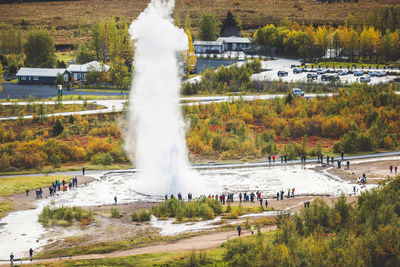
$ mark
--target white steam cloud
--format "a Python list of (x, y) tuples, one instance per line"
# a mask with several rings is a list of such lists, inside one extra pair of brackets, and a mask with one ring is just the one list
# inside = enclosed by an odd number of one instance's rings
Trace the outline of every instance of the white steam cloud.
[(136, 167), (140, 169), (139, 177), (133, 182), (133, 190), (154, 195), (175, 194), (179, 192), (183, 194), (192, 193), (200, 193), (197, 174), (190, 169), (184, 131), (185, 126), (179, 102), (180, 82), (177, 54), (188, 49), (188, 39), (183, 30), (174, 26), (171, 16), (174, 6), (174, 1), (153, 0), (131, 25), (129, 31), (133, 40), (135, 40), (135, 72), (130, 99), (129, 127), (134, 139), (134, 152), (136, 163)]

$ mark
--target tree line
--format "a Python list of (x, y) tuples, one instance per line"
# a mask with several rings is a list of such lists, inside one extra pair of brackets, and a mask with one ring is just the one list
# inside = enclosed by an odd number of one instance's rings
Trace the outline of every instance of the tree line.
[(346, 57), (351, 61), (358, 60), (374, 62), (392, 62), (400, 57), (400, 28), (393, 31), (389, 29), (384, 32), (371, 26), (365, 26), (357, 28), (350, 26), (340, 26), (336, 28), (331, 26), (320, 26), (315, 28), (311, 25), (300, 24), (295, 22), (288, 21), (282, 26), (268, 25), (257, 30), (254, 35), (254, 42), (260, 52), (263, 54), (271, 56), (278, 55), (302, 58), (307, 59), (319, 58), (328, 55), (328, 50), (332, 51), (328, 56), (334, 58), (341, 56)]

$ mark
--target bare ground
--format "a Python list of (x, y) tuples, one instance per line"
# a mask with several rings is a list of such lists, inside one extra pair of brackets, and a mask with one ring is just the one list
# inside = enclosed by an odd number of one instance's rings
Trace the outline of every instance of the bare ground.
[[(91, 207), (96, 213), (96, 223), (83, 228), (79, 225), (66, 228), (62, 227), (56, 227), (44, 237), (51, 241), (57, 240), (50, 245), (45, 247), (44, 250), (51, 250), (72, 247), (79, 245), (88, 245), (103, 242), (110, 242), (127, 240), (144, 234), (151, 235), (159, 235), (159, 230), (154, 228), (148, 223), (134, 223), (130, 221), (130, 214), (135, 210), (149, 209), (152, 206), (158, 204), (153, 202), (137, 202), (133, 203), (118, 205), (122, 218), (116, 219), (110, 218), (110, 209), (112, 205), (95, 206)], [(77, 256), (71, 259), (88, 259), (114, 257), (147, 253), (166, 252), (185, 251), (208, 249), (217, 247), (227, 240), (236, 237), (236, 231), (230, 231), (220, 232), (220, 230), (215, 230), (197, 236), (183, 239), (171, 244), (160, 243), (155, 245), (98, 255), (98, 254)], [(381, 160), (381, 161), (350, 164), (350, 170), (331, 168), (327, 171), (333, 174), (339, 176), (343, 179), (354, 181), (364, 173), (366, 174), (368, 183), (376, 183), (390, 175), (389, 166), (391, 165), (396, 166), (400, 165), (400, 160)], [(312, 201), (317, 198), (324, 198), (330, 206), (338, 197), (307, 195), (308, 196), (301, 195), (294, 198), (284, 198), (284, 200), (268, 199), (269, 204), (268, 207), (277, 210), (290, 210), (297, 213), (303, 206), (303, 202)], [(17, 208), (21, 209), (30, 208), (35, 201), (35, 197), (33, 193), (27, 198), (24, 193), (11, 197)], [(94, 180), (92, 177), (78, 177), (79, 184), (84, 184)], [(348, 196), (347, 201), (352, 204), (356, 204), (357, 196)], [(254, 203), (242, 203), (243, 207), (254, 206), (259, 206), (259, 201)], [(35, 261), (35, 263), (48, 262), (56, 261), (52, 259), (45, 261)], [(315, 167), (315, 171), (323, 171), (323, 167)], [(262, 229), (266, 231), (274, 229), (274, 227), (269, 227)], [(44, 187), (43, 192), (48, 195), (48, 190)], [(238, 205), (237, 201), (231, 205)], [(231, 222), (236, 220), (228, 220)], [(258, 218), (254, 217), (253, 220)]]

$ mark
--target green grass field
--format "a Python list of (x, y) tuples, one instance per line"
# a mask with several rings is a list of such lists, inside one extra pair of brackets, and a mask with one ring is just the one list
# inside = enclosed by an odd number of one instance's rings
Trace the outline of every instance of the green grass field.
[(72, 176), (66, 175), (44, 175), (42, 176), (25, 176), (5, 177), (0, 178), (0, 196), (10, 196), (14, 194), (24, 193), (27, 189), (32, 190), (36, 188), (47, 186), (56, 180), (64, 180), (69, 181)]

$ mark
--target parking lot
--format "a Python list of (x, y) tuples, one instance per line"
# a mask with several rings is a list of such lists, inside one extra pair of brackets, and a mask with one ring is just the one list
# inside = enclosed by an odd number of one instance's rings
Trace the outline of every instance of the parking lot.
[[(308, 74), (312, 73), (317, 75), (317, 69), (307, 68), (305, 72), (297, 73), (293, 73), (293, 68), (290, 67), (294, 65), (296, 66), (301, 64), (299, 60), (285, 59), (278, 59), (271, 61), (262, 61), (263, 69), (267, 69), (267, 71), (255, 74), (252, 77), (253, 80), (266, 80), (271, 81), (280, 79), (285, 82), (308, 82), (307, 75)], [(366, 76), (369, 71), (380, 72), (385, 70), (382, 69), (364, 69), (364, 75), (360, 76), (355, 76), (351, 73), (342, 76), (338, 76), (340, 83), (346, 84), (346, 83), (350, 84), (356, 82), (360, 82), (360, 78)], [(394, 80), (398, 76), (392, 74), (400, 74), (400, 72), (397, 68), (397, 70), (386, 70), (387, 75), (382, 77), (370, 77), (370, 82), (367, 84), (376, 84), (389, 82)], [(335, 75), (340, 69), (332, 70), (334, 69), (326, 69), (326, 75)], [(314, 82), (321, 83), (329, 83), (329, 81), (322, 81), (321, 78), (322, 74), (320, 74), (317, 79), (314, 80)], [(287, 72), (287, 76), (278, 76), (278, 71), (282, 71)], [(360, 71), (363, 69), (355, 69), (350, 72), (356, 71)]]

